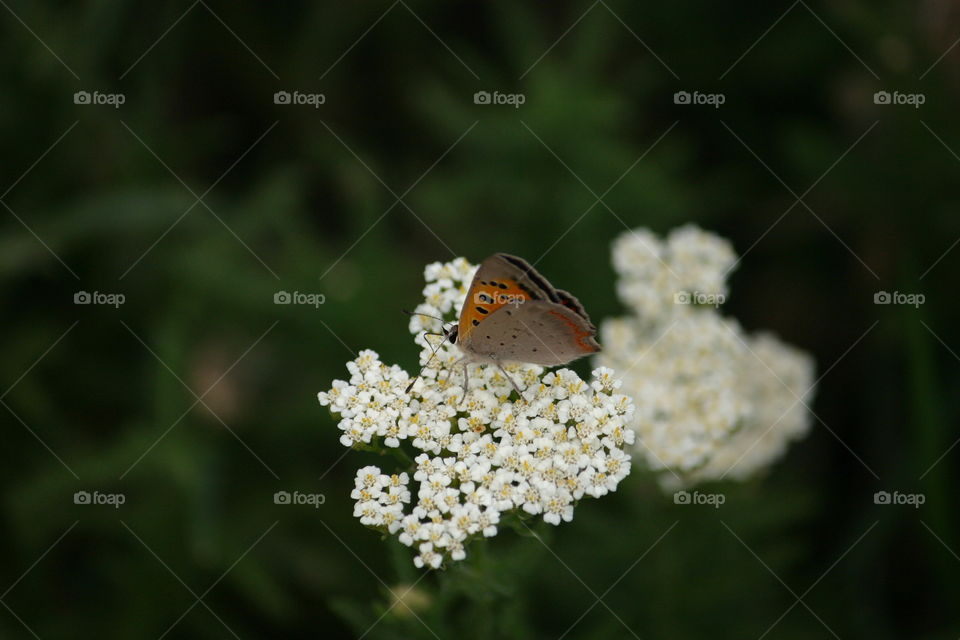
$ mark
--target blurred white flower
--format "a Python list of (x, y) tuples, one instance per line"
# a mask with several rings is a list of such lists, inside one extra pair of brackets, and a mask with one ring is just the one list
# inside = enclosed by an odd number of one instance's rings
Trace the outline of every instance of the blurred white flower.
[[(470, 539), (497, 535), (500, 520), (510, 513), (539, 516), (553, 524), (572, 520), (576, 503), (585, 496), (599, 497), (614, 490), (630, 470), (630, 458), (623, 448), (634, 443), (634, 431), (627, 426), (634, 409), (631, 399), (616, 390), (621, 385), (608, 368), (597, 368), (588, 384), (569, 368), (548, 372), (538, 365), (510, 364), (504, 367), (526, 390), (523, 398), (518, 397), (511, 382), (494, 366), (470, 365), (469, 389), (465, 390), (463, 368), (452, 366), (462, 354), (441, 335), (424, 335), (424, 331), (442, 333), (442, 321), (414, 314), (409, 327), (421, 349), (422, 375), (407, 392), (412, 377), (398, 366), (383, 364), (375, 352), (366, 350), (347, 365), (350, 381), (335, 381), (329, 391), (319, 393), (319, 402), (340, 416), (341, 444), (352, 448), (411, 449), (415, 454), (412, 478), (406, 473), (387, 475), (375, 466), (359, 469), (351, 497), (356, 501), (354, 514), (364, 524), (396, 535), (402, 544), (418, 549), (415, 566), (437, 568), (446, 560), (463, 560)], [(455, 321), (476, 267), (459, 258), (449, 264), (430, 264), (425, 271), (424, 301), (415, 311)]]
[(724, 318), (718, 311), (728, 292), (726, 277), (737, 261), (729, 242), (690, 225), (671, 232), (665, 241), (642, 229), (623, 234), (613, 245), (613, 264), (620, 277), (617, 289), (632, 315), (606, 320), (600, 325), (604, 351), (595, 357), (596, 365), (615, 369), (637, 407), (630, 424), (638, 434), (635, 450), (669, 488), (728, 477), (742, 479), (771, 464), (784, 453), (789, 442), (803, 437), (810, 427), (810, 415), (803, 403), (809, 403), (815, 365), (810, 357), (768, 335), (748, 336), (734, 319)]
[[(694, 313), (699, 305), (689, 303), (702, 299), (723, 301), (727, 294), (726, 275), (735, 264), (736, 256), (729, 242), (694, 226), (688, 225), (671, 231), (665, 242), (648, 230), (640, 229), (622, 234), (613, 244), (612, 251), (613, 265), (619, 276), (617, 290), (620, 298), (638, 318), (655, 322), (667, 316), (673, 317)], [(687, 297), (687, 302), (678, 304), (678, 298)]]
[(744, 366), (742, 384), (743, 394), (751, 400), (752, 410), (749, 420), (718, 450), (704, 466), (693, 473), (694, 482), (724, 476), (742, 480), (770, 465), (785, 453), (789, 443), (805, 436), (811, 425), (811, 415), (804, 404), (813, 401), (810, 392), (816, 366), (809, 355), (782, 342), (770, 334), (762, 333), (751, 337), (747, 341), (752, 354)]

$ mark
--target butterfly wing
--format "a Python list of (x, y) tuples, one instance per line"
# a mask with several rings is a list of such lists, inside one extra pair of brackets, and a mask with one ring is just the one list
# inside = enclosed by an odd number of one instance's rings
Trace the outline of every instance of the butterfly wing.
[(581, 357), (600, 351), (600, 346), (595, 339), (595, 329), (588, 319), (564, 304), (541, 300), (532, 300), (519, 304), (500, 307), (471, 332), (460, 344), (462, 350), (477, 359), (492, 361), (514, 361), (549, 366), (561, 365)]
[(584, 320), (585, 320), (595, 333), (596, 329), (589, 317), (585, 309), (578, 299), (568, 292), (557, 288), (555, 291), (561, 304), (573, 311)]
[(465, 342), (473, 330), (491, 317), (491, 315), (506, 305), (520, 305), (530, 301), (546, 301), (561, 304), (561, 298), (548, 281), (523, 259), (509, 254), (499, 253), (487, 258), (478, 269), (468, 291), (460, 313), (458, 331), (458, 339)]
[(559, 303), (555, 288), (533, 267), (522, 258), (504, 253), (498, 253), (485, 260), (476, 275), (482, 275), (484, 280), (502, 280), (513, 281), (522, 289), (529, 292), (534, 299), (546, 299)]

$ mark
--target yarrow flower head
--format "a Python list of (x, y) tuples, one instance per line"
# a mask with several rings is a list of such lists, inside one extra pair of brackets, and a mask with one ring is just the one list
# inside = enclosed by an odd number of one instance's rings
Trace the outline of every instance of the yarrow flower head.
[(638, 317), (656, 322), (664, 318), (693, 314), (702, 303), (716, 306), (723, 303), (728, 292), (726, 276), (736, 265), (736, 256), (729, 242), (692, 225), (674, 229), (664, 241), (647, 229), (639, 229), (622, 234), (613, 244), (612, 251), (613, 265), (619, 276), (617, 291), (620, 298)]
[(610, 368), (598, 367), (588, 383), (568, 368), (547, 372), (540, 365), (504, 364), (505, 372), (526, 389), (519, 398), (511, 381), (495, 366), (469, 364), (469, 388), (465, 388), (463, 366), (454, 366), (462, 354), (443, 337), (443, 320), (455, 321), (476, 267), (461, 259), (426, 266), (424, 296), (408, 326), (421, 350), (420, 362), (424, 369), (411, 387), (411, 375), (397, 365), (385, 365), (374, 351), (366, 350), (347, 365), (350, 381), (335, 381), (331, 390), (319, 393), (319, 402), (340, 416), (341, 443), (346, 447), (412, 450), (414, 467), (407, 472), (388, 474), (373, 466), (358, 470), (351, 497), (356, 501), (354, 514), (363, 524), (397, 536), (401, 543), (416, 549), (415, 566), (433, 568), (465, 558), (467, 545), (474, 538), (495, 536), (503, 517), (539, 517), (553, 525), (572, 520), (575, 504), (585, 496), (600, 497), (614, 490), (631, 469), (631, 458), (624, 448), (634, 443), (634, 431), (627, 426), (635, 407), (629, 397), (618, 392), (620, 383)]
[(613, 264), (619, 275), (618, 294), (633, 314), (603, 322), (600, 331), (607, 349), (596, 357), (595, 364), (622, 372), (623, 390), (632, 396), (638, 407), (629, 424), (637, 433), (636, 451), (659, 476), (662, 483), (669, 488), (728, 477), (743, 479), (766, 467), (783, 454), (789, 442), (805, 435), (811, 423), (808, 409), (815, 366), (809, 355), (786, 345), (770, 334), (747, 335), (735, 320), (723, 317), (718, 310), (728, 292), (726, 277), (737, 261), (729, 242), (690, 225), (672, 231), (663, 241), (645, 228), (623, 234), (613, 245)]

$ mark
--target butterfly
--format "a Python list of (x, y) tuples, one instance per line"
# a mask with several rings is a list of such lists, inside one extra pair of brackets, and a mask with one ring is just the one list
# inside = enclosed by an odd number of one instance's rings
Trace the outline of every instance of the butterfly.
[(514, 255), (499, 253), (484, 259), (474, 276), (461, 309), (458, 322), (443, 334), (449, 342), (456, 345), (463, 355), (454, 365), (464, 365), (465, 391), (470, 385), (466, 365), (473, 363), (494, 364), (509, 379), (518, 393), (523, 394), (519, 387), (503, 368), (504, 363), (515, 362), (552, 366), (566, 364), (578, 358), (598, 352), (601, 348), (596, 339), (596, 329), (582, 305), (572, 294), (554, 287), (526, 261)]

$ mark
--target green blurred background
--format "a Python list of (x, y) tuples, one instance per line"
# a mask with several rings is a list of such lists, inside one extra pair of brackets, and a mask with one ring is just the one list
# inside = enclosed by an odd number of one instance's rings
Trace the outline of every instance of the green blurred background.
[[(956, 638), (960, 633), (960, 521), (956, 516), (958, 355), (958, 222), (960, 47), (960, 6), (956, 2), (634, 3), (624, 1), (528, 3), (128, 3), (3, 1), (0, 112), (3, 139), (0, 283), (4, 294), (2, 564), (0, 636), (55, 638), (259, 637), (490, 638)], [(474, 548), (470, 564), (417, 582), (416, 617), (391, 604), (389, 588), (419, 580), (408, 552), (354, 521), (349, 493), (358, 466), (391, 462), (341, 448), (334, 420), (315, 401), (361, 347), (412, 369), (418, 356), (399, 310), (419, 302), (424, 264), (461, 255), (475, 262), (497, 250), (520, 254), (581, 299), (596, 320), (619, 313), (608, 246), (625, 228), (649, 227), (660, 233), (690, 221), (730, 238), (742, 259), (726, 310), (750, 330), (768, 329), (815, 355), (821, 374), (813, 432), (762, 479), (712, 488), (728, 496), (722, 509), (680, 507), (638, 471), (610, 498), (582, 503), (573, 522), (545, 533), (549, 549), (510, 530)], [(320, 509), (273, 504), (278, 490), (325, 494)], [(921, 307), (873, 305), (879, 290), (926, 294)], [(874, 505), (878, 490), (924, 494), (923, 507)], [(320, 307), (272, 304), (280, 290), (325, 294)], [(123, 506), (73, 504), (76, 491), (122, 492)], [(874, 104), (879, 90), (924, 94), (922, 107)], [(77, 291), (122, 293), (123, 306), (74, 305)], [(524, 94), (523, 106), (473, 104), (476, 91)], [(723, 106), (674, 104), (676, 91), (724, 94)], [(322, 106), (274, 104), (277, 91), (324, 94)], [(74, 104), (77, 91), (123, 94), (123, 105)]]

